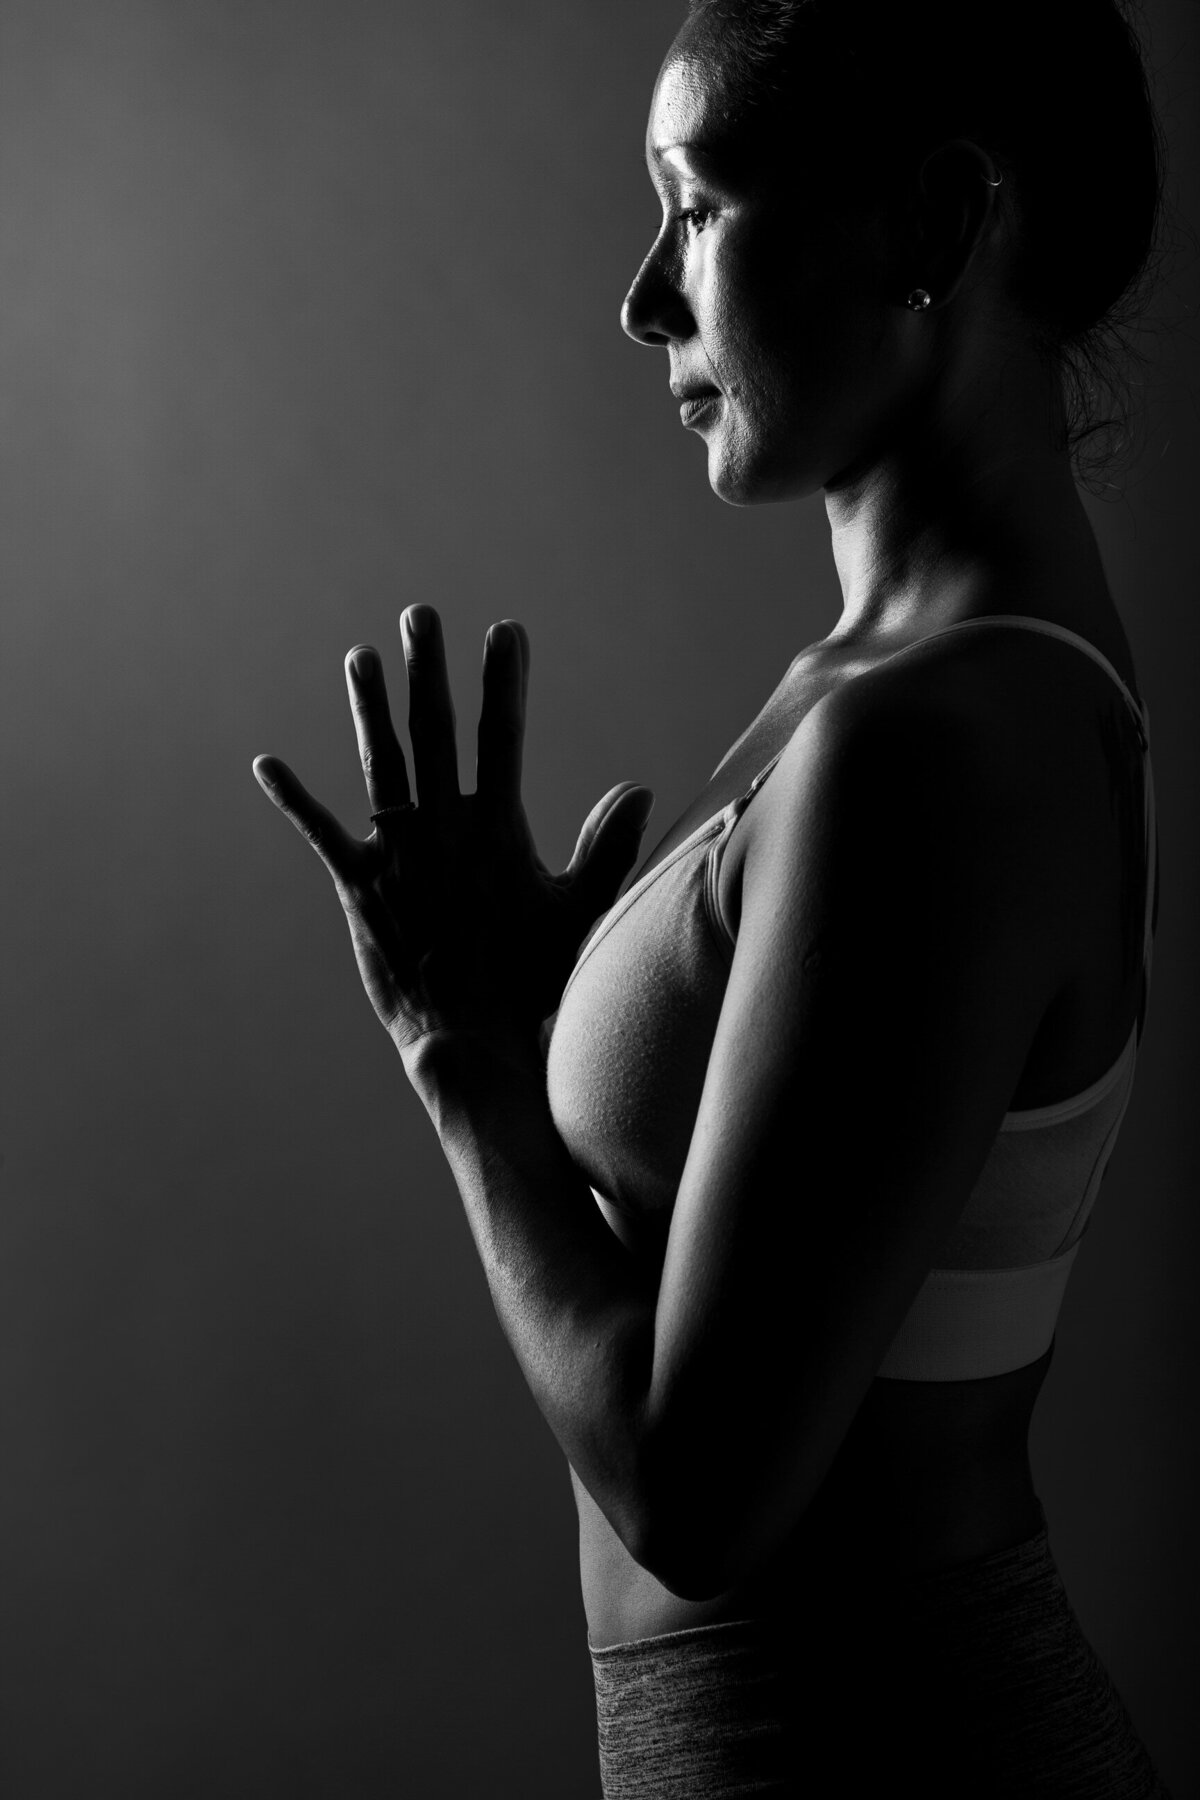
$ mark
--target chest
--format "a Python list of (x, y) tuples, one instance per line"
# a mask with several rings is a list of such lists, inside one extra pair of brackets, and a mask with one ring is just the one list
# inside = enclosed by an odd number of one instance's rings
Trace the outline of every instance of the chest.
[[(549, 1098), (557, 1129), (623, 1237), (622, 1221), (651, 1241), (665, 1233), (689, 1148), (734, 951), (746, 858), (765, 813), (748, 802), (808, 711), (837, 684), (862, 671), (852, 662), (809, 654), (797, 662), (691, 803), (660, 838), (582, 949), (554, 1022), (547, 1064)], [(1070, 871), (1071, 892), (1056, 891), (1044, 929), (1063, 944), (1063, 1002), (1048, 1010), (1012, 1108), (1047, 1106), (1082, 1090), (1118, 1056), (1129, 1030), (1129, 970), (1137, 961), (1136, 931), (1122, 948), (1122, 871), (1138, 859), (1136, 807), (1115, 814), (1105, 773), (1104, 734), (1089, 732), (1096, 693), (1092, 670), (1083, 668), (1079, 711), (1068, 692), (1028, 693), (1030, 729), (1040, 732), (1035, 752), (1071, 799), (1061, 807), (1070, 842), (1063, 845), (1061, 868)], [(998, 702), (985, 683), (971, 701), (983, 709)], [(1122, 708), (1119, 696), (1101, 689), (1104, 705)]]
[(802, 653), (749, 725), (726, 751), (706, 784), (669, 825), (631, 876), (626, 888), (636, 886), (699, 829), (746, 795), (758, 776), (770, 765), (785, 747), (804, 717), (821, 698), (853, 671), (816, 647)]
[(548, 1097), (557, 1130), (591, 1185), (611, 1226), (632, 1247), (652, 1249), (664, 1238), (697, 1116), (711, 1046), (724, 999), (734, 944), (722, 910), (733, 898), (725, 865), (751, 800), (806, 712), (828, 689), (837, 672), (812, 658), (798, 660), (752, 722), (724, 756), (708, 782), (654, 845), (617, 900), (582, 946), (553, 1025), (547, 1056)]

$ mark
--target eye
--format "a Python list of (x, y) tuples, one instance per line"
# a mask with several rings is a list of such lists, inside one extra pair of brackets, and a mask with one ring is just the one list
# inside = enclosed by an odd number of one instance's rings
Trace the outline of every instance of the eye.
[(712, 209), (705, 207), (692, 207), (694, 208), (682, 209), (677, 215), (678, 220), (687, 227), (694, 227), (699, 231), (712, 218)]

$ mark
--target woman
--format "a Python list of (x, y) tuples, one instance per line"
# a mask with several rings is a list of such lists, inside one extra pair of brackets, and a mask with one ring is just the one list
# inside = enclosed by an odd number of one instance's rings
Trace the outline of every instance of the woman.
[(664, 221), (624, 303), (628, 335), (666, 351), (671, 390), (706, 447), (711, 488), (734, 505), (825, 495), (844, 606), (836, 628), (804, 651), (618, 900), (648, 818), (648, 791), (623, 782), (593, 808), (567, 871), (552, 877), (536, 856), (518, 794), (530, 646), (511, 620), (486, 636), (476, 793), (458, 793), (453, 715), (437, 613), (418, 605), (403, 615), (416, 805), (373, 649), (351, 650), (346, 670), (375, 831), (354, 840), (275, 758), (256, 761), (258, 779), (324, 859), (346, 910), (364, 984), (434, 1124), (460, 1189), (502, 1326), (574, 1474), (606, 1796), (867, 1793), (902, 1782), (924, 1795), (1140, 1797), (1164, 1792), (1114, 1687), (1079, 1629), (1052, 1560), (1026, 1448), (1064, 1286), (1126, 1106), (1146, 1002), (1156, 885), (1147, 715), (1072, 472), (1072, 382), (1148, 260), (1160, 193), (1156, 132), (1135, 40), (1111, 0), (981, 10), (944, 0), (699, 0), (669, 52), (653, 94), (646, 150)]

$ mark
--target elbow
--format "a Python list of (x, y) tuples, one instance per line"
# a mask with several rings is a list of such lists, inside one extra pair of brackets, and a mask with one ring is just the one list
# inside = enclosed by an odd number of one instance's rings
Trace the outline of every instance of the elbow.
[(695, 1486), (687, 1492), (655, 1490), (642, 1487), (636, 1518), (622, 1535), (632, 1558), (671, 1594), (687, 1602), (706, 1602), (722, 1595), (752, 1572), (753, 1557), (738, 1528), (724, 1510), (697, 1500)]
[(729, 1533), (714, 1525), (706, 1529), (697, 1519), (693, 1509), (683, 1513), (674, 1510), (656, 1513), (650, 1521), (644, 1522), (635, 1544), (627, 1545), (636, 1561), (674, 1597), (694, 1603), (707, 1602), (722, 1596), (753, 1572), (753, 1559)]
[(736, 1578), (731, 1578), (723, 1561), (711, 1554), (711, 1546), (688, 1546), (669, 1536), (663, 1542), (649, 1542), (635, 1559), (671, 1594), (684, 1601), (699, 1603), (716, 1599), (736, 1584)]
[(769, 1471), (744, 1454), (717, 1457), (707, 1454), (695, 1461), (677, 1453), (642, 1461), (634, 1523), (625, 1544), (636, 1562), (677, 1598), (696, 1603), (711, 1601), (760, 1576), (785, 1548), (806, 1510), (811, 1490), (807, 1482), (798, 1483), (794, 1468), (788, 1480), (768, 1480)]

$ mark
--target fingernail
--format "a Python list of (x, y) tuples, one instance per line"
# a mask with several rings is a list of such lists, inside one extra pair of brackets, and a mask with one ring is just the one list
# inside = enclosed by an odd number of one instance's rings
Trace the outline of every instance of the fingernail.
[(431, 616), (427, 608), (414, 607), (407, 610), (404, 616), (405, 628), (408, 636), (414, 641), (420, 641), (429, 634)]
[(653, 811), (656, 801), (654, 794), (645, 790), (640, 796), (636, 805), (632, 805), (630, 809), (635, 826), (640, 831), (644, 829)]
[(356, 678), (361, 681), (369, 680), (376, 674), (378, 666), (377, 660), (372, 650), (365, 649), (356, 652), (353, 658), (352, 667)]

